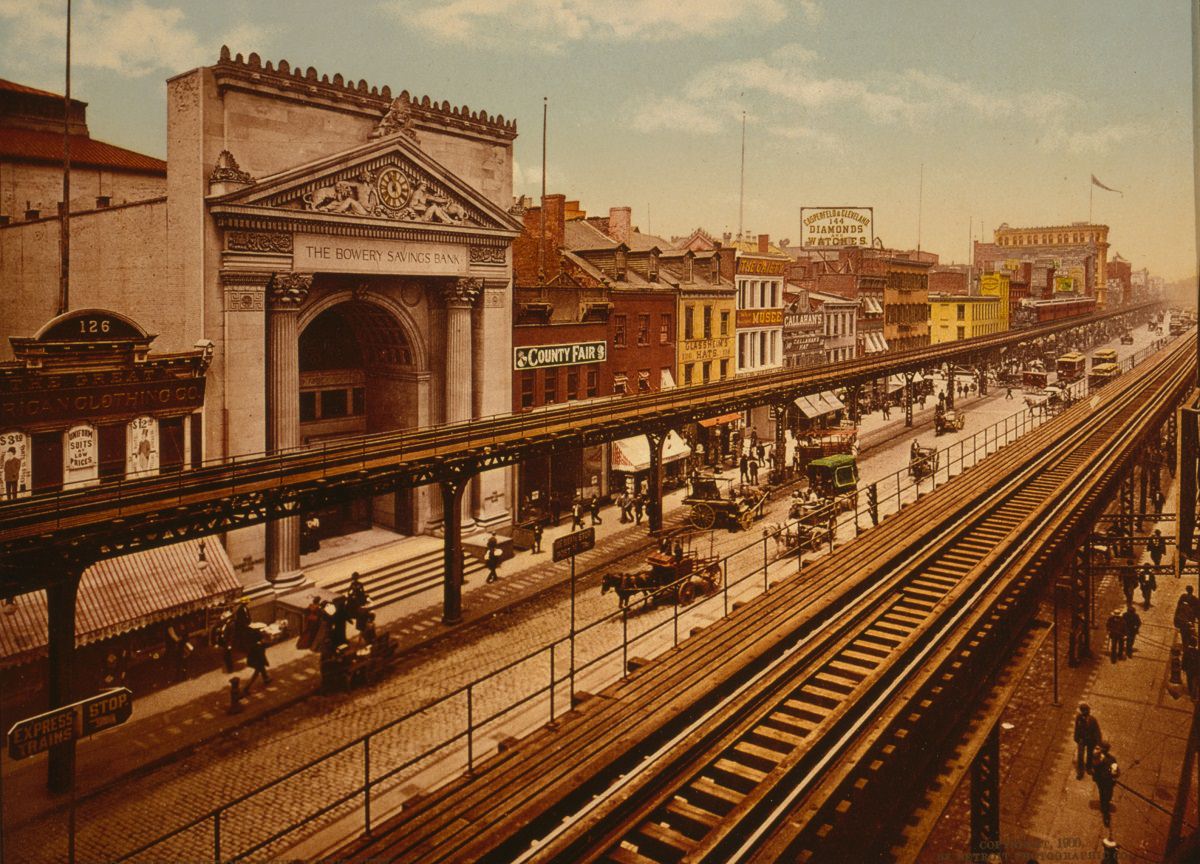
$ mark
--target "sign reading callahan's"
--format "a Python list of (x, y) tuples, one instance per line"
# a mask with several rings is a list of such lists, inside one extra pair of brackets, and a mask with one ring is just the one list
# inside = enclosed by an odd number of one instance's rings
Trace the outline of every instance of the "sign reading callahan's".
[(514, 347), (514, 370), (526, 370), (548, 367), (598, 362), (605, 362), (607, 354), (607, 342), (601, 341), (558, 345)]
[(801, 208), (801, 248), (813, 248), (870, 247), (873, 243), (873, 207), (825, 207), (821, 208)]

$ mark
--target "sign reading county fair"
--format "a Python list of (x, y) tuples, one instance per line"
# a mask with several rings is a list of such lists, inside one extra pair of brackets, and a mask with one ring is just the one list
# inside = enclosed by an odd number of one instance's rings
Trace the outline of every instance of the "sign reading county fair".
[(465, 275), (468, 271), (468, 254), (464, 245), (339, 237), (313, 234), (296, 233), (294, 239), (293, 268), (298, 271), (359, 273), (377, 273), (411, 275)]
[(607, 354), (607, 342), (588, 342), (558, 345), (514, 347), (514, 370), (522, 370), (605, 361)]
[(873, 229), (873, 207), (823, 207), (819, 208), (801, 208), (801, 248), (814, 248), (870, 247), (874, 244)]

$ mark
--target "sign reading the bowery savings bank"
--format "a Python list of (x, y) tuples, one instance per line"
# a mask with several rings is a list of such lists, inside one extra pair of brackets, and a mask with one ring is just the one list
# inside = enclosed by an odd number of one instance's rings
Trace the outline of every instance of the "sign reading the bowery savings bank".
[(869, 247), (873, 245), (873, 207), (823, 207), (819, 208), (801, 208), (801, 248), (813, 248)]
[(469, 264), (466, 246), (457, 244), (423, 243), (298, 233), (294, 237), (293, 269), (299, 271), (322, 272), (371, 273), (421, 275), (466, 275)]
[(607, 343), (603, 341), (557, 345), (514, 347), (514, 370), (526, 370), (548, 367), (598, 362), (605, 362), (607, 353)]

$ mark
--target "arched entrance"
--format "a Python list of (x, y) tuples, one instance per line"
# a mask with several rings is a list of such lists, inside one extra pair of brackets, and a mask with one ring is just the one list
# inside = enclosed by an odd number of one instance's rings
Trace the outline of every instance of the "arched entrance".
[[(371, 299), (354, 296), (326, 303), (304, 326), (298, 339), (300, 393), (299, 435), (304, 445), (313, 446), (347, 437), (397, 430), (418, 425), (417, 407), (420, 403), (418, 365), (412, 344), (394, 313)], [(312, 541), (371, 528), (383, 528), (404, 535), (418, 532), (412, 489), (368, 499), (357, 499), (311, 513), (319, 518), (319, 527), (314, 530), (302, 529), (301, 555), (313, 550)]]

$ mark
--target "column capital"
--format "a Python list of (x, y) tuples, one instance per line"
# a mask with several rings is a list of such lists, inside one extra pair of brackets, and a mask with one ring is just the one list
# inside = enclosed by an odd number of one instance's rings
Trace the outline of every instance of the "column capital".
[(443, 299), (447, 307), (471, 308), (476, 302), (483, 291), (483, 280), (477, 278), (465, 277), (456, 279), (441, 286)]
[(306, 300), (312, 285), (313, 277), (311, 273), (282, 272), (275, 273), (267, 289), (267, 295), (271, 309), (296, 311)]

